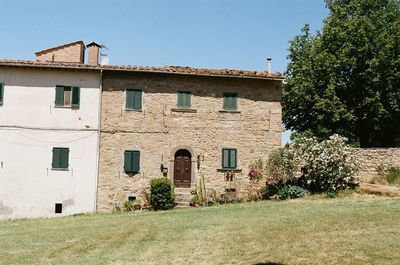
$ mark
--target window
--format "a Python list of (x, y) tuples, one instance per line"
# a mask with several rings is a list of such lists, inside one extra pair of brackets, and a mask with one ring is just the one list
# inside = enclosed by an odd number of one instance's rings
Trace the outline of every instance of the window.
[(141, 90), (133, 89), (127, 89), (126, 92), (126, 109), (129, 110), (141, 110), (142, 108), (142, 92)]
[(62, 203), (55, 203), (55, 213), (57, 214), (61, 214), (62, 212)]
[(70, 107), (74, 109), (75, 109), (79, 108), (80, 100), (80, 88), (78, 87), (64, 86), (56, 86), (55, 107)]
[(4, 84), (2, 83), (0, 83), (0, 106), (4, 105), (3, 104), (3, 100), (4, 90)]
[(140, 168), (140, 151), (138, 151), (126, 150), (124, 153), (124, 171), (127, 173), (135, 173), (139, 172)]
[(54, 146), (53, 151), (52, 168), (55, 169), (68, 169), (69, 163), (68, 165), (69, 159), (69, 148), (65, 148), (55, 147)]
[(191, 93), (189, 92), (178, 92), (177, 105), (178, 108), (191, 108)]
[(237, 94), (235, 93), (224, 93), (223, 96), (224, 97), (223, 108), (225, 110), (237, 110)]
[(225, 169), (236, 169), (237, 165), (237, 150), (232, 148), (223, 148), (222, 151), (222, 168)]

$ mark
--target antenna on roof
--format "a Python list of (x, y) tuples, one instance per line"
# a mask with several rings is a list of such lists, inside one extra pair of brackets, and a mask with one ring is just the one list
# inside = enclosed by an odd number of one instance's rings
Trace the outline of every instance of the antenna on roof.
[(107, 65), (109, 64), (109, 60), (108, 53), (109, 49), (104, 45), (101, 45), (101, 49), (102, 47), (100, 54), (100, 64), (103, 65)]

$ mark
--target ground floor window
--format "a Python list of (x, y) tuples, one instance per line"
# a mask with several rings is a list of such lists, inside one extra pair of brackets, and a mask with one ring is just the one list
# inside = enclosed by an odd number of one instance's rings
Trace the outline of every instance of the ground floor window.
[(125, 150), (124, 155), (124, 171), (127, 173), (136, 173), (140, 171), (140, 151), (132, 150)]
[(236, 169), (237, 165), (237, 149), (233, 148), (223, 148), (222, 151), (222, 168), (225, 169)]

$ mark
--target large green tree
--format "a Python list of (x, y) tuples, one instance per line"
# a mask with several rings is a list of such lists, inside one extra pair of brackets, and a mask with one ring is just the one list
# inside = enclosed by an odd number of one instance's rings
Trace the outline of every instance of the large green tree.
[(324, 21), (322, 30), (311, 36), (308, 24), (302, 29), (302, 33), (291, 41), (288, 55), (289, 63), (285, 74), (286, 80), (283, 93), (283, 118), (286, 128), (302, 133), (309, 133), (319, 138), (326, 138), (334, 133), (348, 137), (353, 144), (363, 147), (382, 146), (400, 146), (400, 0), (326, 0), (326, 4), (330, 11), (329, 15)]

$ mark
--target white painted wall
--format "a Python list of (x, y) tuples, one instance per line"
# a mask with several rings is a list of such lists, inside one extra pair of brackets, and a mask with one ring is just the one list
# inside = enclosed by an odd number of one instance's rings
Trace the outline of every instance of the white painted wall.
[[(3, 106), (0, 106), (0, 219), (11, 218), (50, 216), (60, 215), (55, 213), (55, 203), (63, 203), (63, 215), (95, 211), (95, 199), (97, 172), (97, 147), (98, 142), (100, 77), (99, 73), (79, 71), (8, 68), (0, 67), (0, 82), (5, 84)], [(77, 111), (69, 108), (54, 108), (55, 90), (55, 85), (77, 86), (81, 87), (80, 96), (80, 107)], [(69, 147), (69, 171), (60, 171), (52, 170), (52, 147)]]

